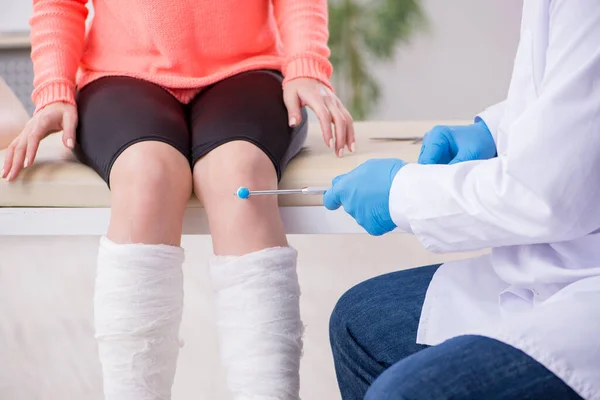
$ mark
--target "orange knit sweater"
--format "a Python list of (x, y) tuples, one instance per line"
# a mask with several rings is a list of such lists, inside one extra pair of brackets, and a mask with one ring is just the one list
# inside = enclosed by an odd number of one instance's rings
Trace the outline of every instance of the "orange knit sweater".
[(171, 92), (182, 102), (187, 103), (204, 87), (240, 72), (258, 69), (276, 69), (283, 73), (286, 81), (301, 77), (315, 78), (328, 86), (332, 68), (329, 62), (327, 15), (327, 0), (94, 0), (94, 15), (90, 28), (86, 33), (87, 0), (34, 0), (31, 28), (32, 56), (35, 77), (32, 97), (38, 111), (52, 102), (67, 102), (75, 105), (75, 90), (101, 77), (119, 75), (139, 78), (158, 84)]

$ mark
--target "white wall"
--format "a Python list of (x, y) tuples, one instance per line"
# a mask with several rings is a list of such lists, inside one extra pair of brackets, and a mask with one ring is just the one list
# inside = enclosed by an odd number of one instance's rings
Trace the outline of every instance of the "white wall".
[[(0, 34), (5, 33), (21, 33), (28, 32), (30, 28), (29, 23), (29, 18), (33, 9), (33, 0), (0, 0)], [(90, 12), (88, 19), (88, 23), (93, 15), (93, 8), (90, 0), (88, 0), (88, 8)]]
[(33, 0), (0, 0), (0, 33), (9, 32), (23, 32), (29, 30), (28, 20), (32, 10)]
[(522, 0), (425, 0), (424, 4), (429, 20), (429, 32), (419, 33), (409, 45), (399, 49), (398, 55), (393, 63), (375, 66), (376, 75), (382, 84), (382, 100), (372, 118), (389, 120), (404, 119), (468, 119), (485, 107), (503, 99), (506, 94), (518, 38)]

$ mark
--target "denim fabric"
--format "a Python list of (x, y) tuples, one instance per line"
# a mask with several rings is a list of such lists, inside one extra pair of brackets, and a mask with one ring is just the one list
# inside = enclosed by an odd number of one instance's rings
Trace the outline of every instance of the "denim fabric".
[(337, 377), (343, 400), (418, 400), (481, 399), (485, 400), (508, 399), (523, 400), (532, 399), (582, 399), (577, 394), (551, 372), (521, 351), (498, 341), (480, 336), (460, 336), (433, 347), (418, 345), (415, 341), (422, 306), (428, 286), (439, 265), (402, 271), (377, 277), (362, 283), (349, 290), (339, 301), (332, 315), (330, 323), (330, 337)]

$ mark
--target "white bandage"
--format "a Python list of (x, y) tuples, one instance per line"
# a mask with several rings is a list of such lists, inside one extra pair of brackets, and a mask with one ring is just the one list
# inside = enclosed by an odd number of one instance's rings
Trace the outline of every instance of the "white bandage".
[(214, 257), (210, 266), (211, 278), (217, 297), (217, 319), (222, 360), (227, 374), (228, 385), (236, 400), (299, 400), (299, 370), (302, 346), (303, 325), (300, 318), (299, 301), (300, 292), (296, 270), (297, 253), (293, 248), (282, 248), (267, 249), (240, 257)]
[(182, 264), (184, 260), (183, 248), (164, 245), (116, 244), (103, 237), (100, 244), (94, 301), (96, 335), (102, 368), (105, 400), (170, 400), (180, 343), (178, 335), (183, 306), (183, 283)]

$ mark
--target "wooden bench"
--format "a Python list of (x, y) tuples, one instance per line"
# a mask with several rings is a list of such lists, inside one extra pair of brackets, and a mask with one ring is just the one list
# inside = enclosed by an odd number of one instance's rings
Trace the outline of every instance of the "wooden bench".
[[(105, 183), (89, 168), (77, 162), (68, 150), (63, 147), (60, 136), (55, 134), (42, 141), (35, 164), (28, 168), (13, 182), (0, 181), (0, 235), (103, 235), (107, 230), (110, 211), (110, 195)], [(421, 121), (417, 122), (356, 122), (357, 150), (355, 154), (348, 153), (340, 160), (324, 144), (317, 124), (313, 123), (305, 149), (288, 167), (280, 184), (280, 188), (297, 188), (307, 186), (328, 186), (335, 176), (349, 171), (368, 159), (394, 157), (410, 162), (416, 161), (421, 144), (410, 141), (391, 141), (373, 140), (373, 138), (408, 138), (422, 135), (435, 124), (462, 123), (455, 121)], [(331, 212), (322, 207), (321, 196), (280, 196), (280, 208), (286, 231), (291, 234), (320, 234), (361, 233), (365, 232), (352, 219), (341, 210)], [(196, 198), (191, 197), (184, 221), (184, 234), (208, 234), (208, 225), (201, 205)], [(0, 166), (4, 159), (4, 151), (0, 151)]]

